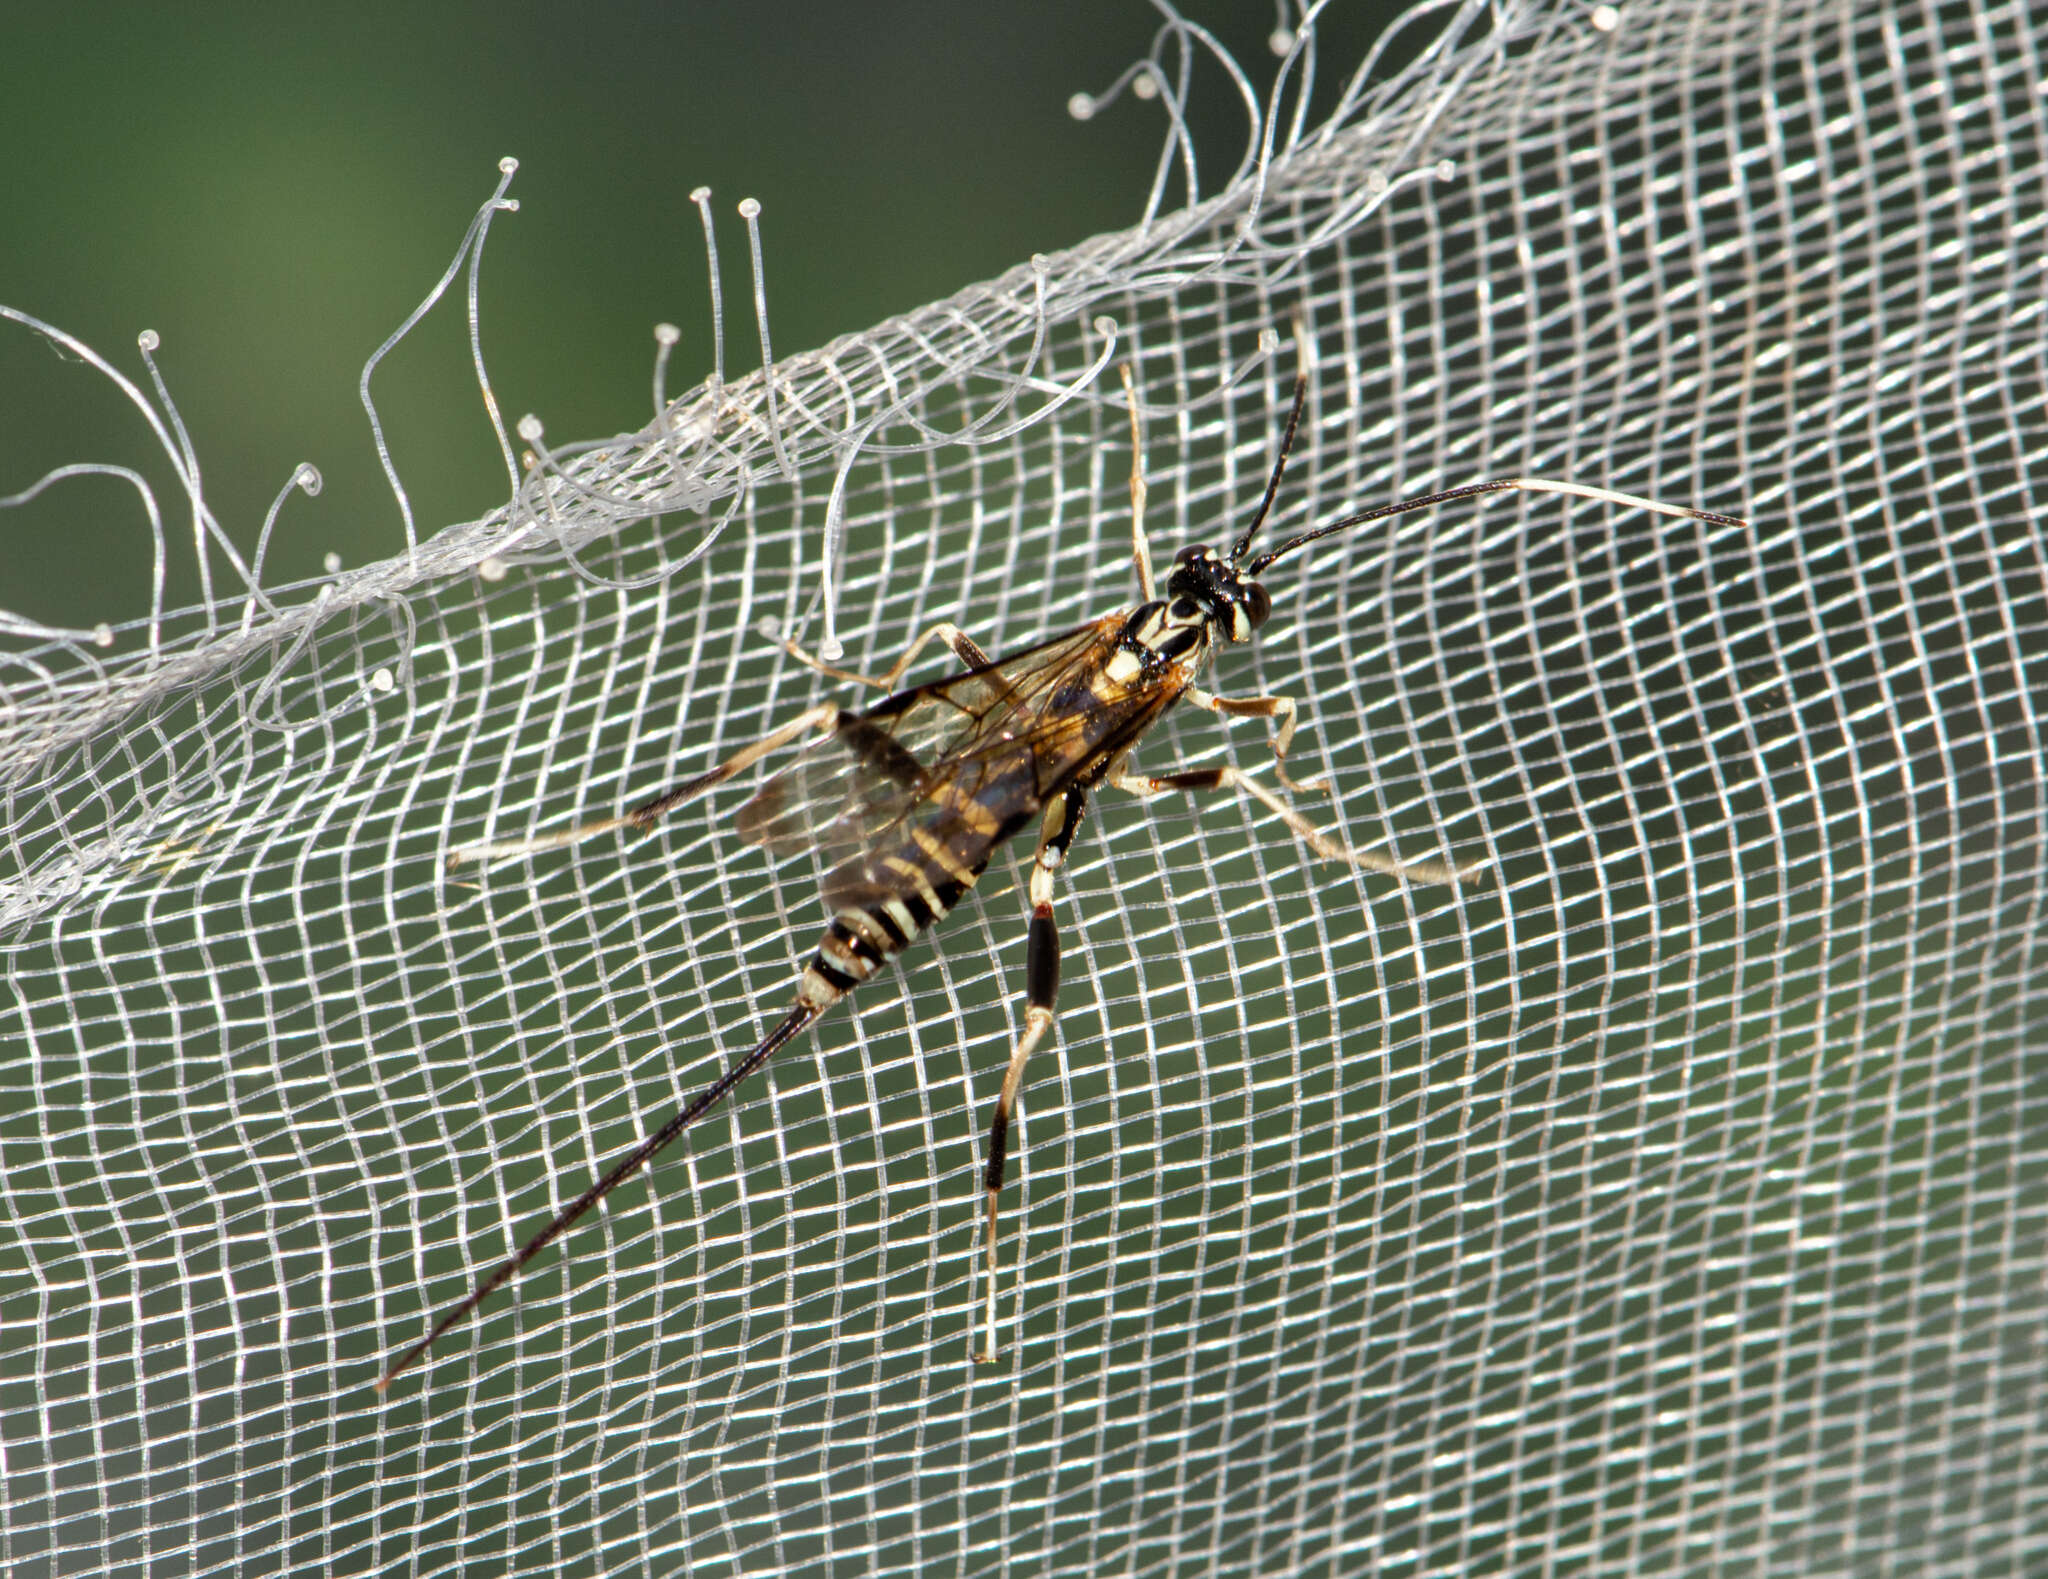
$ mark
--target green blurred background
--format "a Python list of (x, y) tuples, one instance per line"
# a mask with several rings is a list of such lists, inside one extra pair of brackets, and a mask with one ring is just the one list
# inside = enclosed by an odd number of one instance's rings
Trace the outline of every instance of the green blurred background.
[[(245, 554), (295, 463), (311, 460), (327, 479), (322, 497), (285, 506), (265, 583), (316, 576), (330, 551), (352, 566), (400, 551), (403, 532), (356, 395), (361, 364), (438, 278), (508, 153), (522, 164), (484, 256), (482, 324), (485, 353), (507, 420), (536, 411), (557, 443), (636, 427), (650, 411), (651, 326), (666, 319), (684, 328), (668, 387), (686, 389), (709, 369), (708, 302), (694, 186), (714, 189), (728, 308), (729, 368), (757, 363), (737, 199), (762, 200), (771, 320), (778, 355), (803, 350), (1138, 217), (1165, 125), (1161, 106), (1125, 99), (1090, 124), (1066, 114), (1069, 94), (1102, 88), (1149, 46), (1159, 15), (1141, 0), (843, 4), (812, 0), (552, 7), (498, 1), (425, 7), (9, 6), (0, 128), (10, 191), (0, 234), (0, 300), (71, 331), (143, 383), (134, 336), (147, 327), (164, 337), (159, 359), (198, 449), (211, 505)], [(138, 465), (154, 481), (172, 540), (170, 605), (196, 598), (189, 519), (147, 428), (102, 379), (19, 327), (0, 324), (0, 494), (23, 488), (52, 466), (86, 460)], [(0, 517), (0, 608), (68, 627), (134, 618), (148, 611), (149, 528), (133, 493), (110, 479), (82, 479)], [(380, 368), (374, 392), (422, 535), (498, 504), (507, 483), (474, 390), (459, 298), (448, 302)], [(1193, 105), (1208, 190), (1226, 176), (1244, 142), (1244, 113), (1222, 73), (1200, 76)], [(1264, 87), (1275, 12), (1268, 0), (1190, 6)], [(1323, 106), (1394, 5), (1367, 0), (1325, 18)]]

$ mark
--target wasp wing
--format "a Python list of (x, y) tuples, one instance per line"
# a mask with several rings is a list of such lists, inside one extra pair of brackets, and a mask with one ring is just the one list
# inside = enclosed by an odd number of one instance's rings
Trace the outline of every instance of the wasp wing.
[(1155, 670), (1126, 679), (1113, 679), (1108, 657), (1115, 652), (1119, 617), (1110, 618), (1100, 641), (1082, 646), (1059, 664), (1035, 668), (1024, 675), (958, 746), (923, 773), (914, 789), (897, 797), (903, 807), (891, 821), (869, 823), (861, 840), (825, 877), (820, 894), (829, 912), (857, 909), (871, 916), (890, 914), (921, 927), (946, 911), (977, 881), (997, 849), (1037, 820), (1047, 806), (1072, 787), (1090, 788), (1179, 697), (1192, 676), (1188, 669)]
[(739, 809), (735, 827), (742, 839), (779, 853), (814, 847), (841, 853), (863, 847), (950, 782), (973, 779), (976, 793), (987, 796), (991, 761), (1036, 748), (1047, 735), (1070, 733), (1089, 683), (1113, 647), (1124, 618), (1119, 612), (953, 677), (893, 694), (862, 713), (842, 712), (832, 734), (818, 741)]

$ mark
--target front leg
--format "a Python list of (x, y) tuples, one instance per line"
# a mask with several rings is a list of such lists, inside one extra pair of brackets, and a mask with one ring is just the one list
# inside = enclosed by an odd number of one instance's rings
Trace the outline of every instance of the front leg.
[(1221, 697), (1192, 686), (1186, 693), (1187, 700), (1222, 717), (1244, 717), (1277, 718), (1281, 721), (1271, 743), (1276, 761), (1276, 774), (1283, 786), (1296, 793), (1329, 793), (1331, 786), (1326, 777), (1299, 784), (1287, 773), (1285, 761), (1297, 724), (1298, 708), (1294, 698), (1277, 695), (1238, 699)]
[(1030, 875), (1029, 894), (1032, 909), (1027, 940), (1025, 1029), (1015, 1044), (991, 1124), (984, 1178), (986, 1202), (986, 1332), (983, 1347), (974, 1353), (977, 1360), (988, 1364), (997, 1361), (998, 1205), (1004, 1175), (1009, 1127), (1028, 1060), (1053, 1024), (1059, 973), (1059, 943), (1052, 905), (1053, 883), (1085, 813), (1086, 790), (1069, 788), (1049, 806)]

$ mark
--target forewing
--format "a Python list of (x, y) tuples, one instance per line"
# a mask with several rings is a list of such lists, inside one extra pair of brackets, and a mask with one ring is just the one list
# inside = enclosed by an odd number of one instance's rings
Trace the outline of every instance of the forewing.
[(859, 848), (900, 819), (948, 778), (989, 754), (1006, 755), (1042, 728), (1046, 701), (1093, 670), (1114, 639), (1124, 616), (1116, 613), (980, 668), (892, 695), (862, 714), (843, 713), (834, 733), (817, 741), (740, 808), (735, 825), (741, 839), (779, 853), (812, 847), (839, 853)]
[(1045, 807), (1076, 784), (1086, 788), (1176, 700), (1186, 679), (1158, 673), (1122, 685), (1107, 681), (1098, 647), (1068, 663), (1052, 685), (1011, 700), (1002, 728), (982, 730), (972, 741), (937, 763), (896, 820), (872, 828), (864, 842), (826, 874), (821, 896), (831, 913), (853, 908), (871, 912), (891, 899), (921, 898), (929, 912), (941, 915), (984, 870), (997, 848), (1038, 821)]

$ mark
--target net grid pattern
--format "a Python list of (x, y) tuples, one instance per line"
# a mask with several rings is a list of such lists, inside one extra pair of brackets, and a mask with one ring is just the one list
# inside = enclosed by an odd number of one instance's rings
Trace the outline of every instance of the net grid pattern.
[[(65, 643), (14, 654), (7, 672), (0, 1083), (0, 1559), (9, 1573), (490, 1570), (517, 1573), (2022, 1573), (2048, 1543), (2045, 1125), (2027, 1090), (2043, 1045), (2042, 532), (2043, 22), (2021, 5), (1815, 4), (1628, 6), (1611, 34), (1574, 7), (1470, 8), (1440, 54), (1274, 164), (1250, 244), (1231, 250), (1248, 191), (1081, 248), (777, 371), (685, 397), (670, 429), (557, 454), (506, 510), (248, 621), (237, 599), (162, 621), (135, 662)], [(376, 1403), (379, 1367), (588, 1180), (779, 1019), (819, 927), (820, 858), (740, 850), (726, 827), (753, 776), (636, 841), (600, 840), (451, 883), (447, 850), (617, 812), (838, 689), (759, 636), (762, 615), (816, 634), (821, 526), (841, 485), (838, 635), (869, 670), (944, 617), (1000, 652), (1131, 601), (1122, 358), (1141, 386), (1154, 553), (1221, 535), (1257, 499), (1285, 410), (1297, 306), (1315, 343), (1312, 397), (1276, 530), (1486, 474), (1565, 476), (1749, 516), (1747, 532), (1555, 499), (1500, 500), (1335, 538), (1274, 570), (1272, 622), (1210, 675), (1215, 690), (1301, 699), (1296, 772), (1334, 780), (1310, 816), (1354, 843), (1492, 864), (1487, 890), (1406, 889), (1315, 861), (1250, 803), (1099, 801), (1064, 877), (1058, 1042), (1034, 1063), (1008, 1192), (1003, 1364), (971, 1365), (979, 1169), (993, 1087), (1020, 1017), (1022, 866), (1002, 857), (963, 907)], [(1161, 726), (1138, 761), (1265, 763), (1264, 730), (1193, 714)]]

